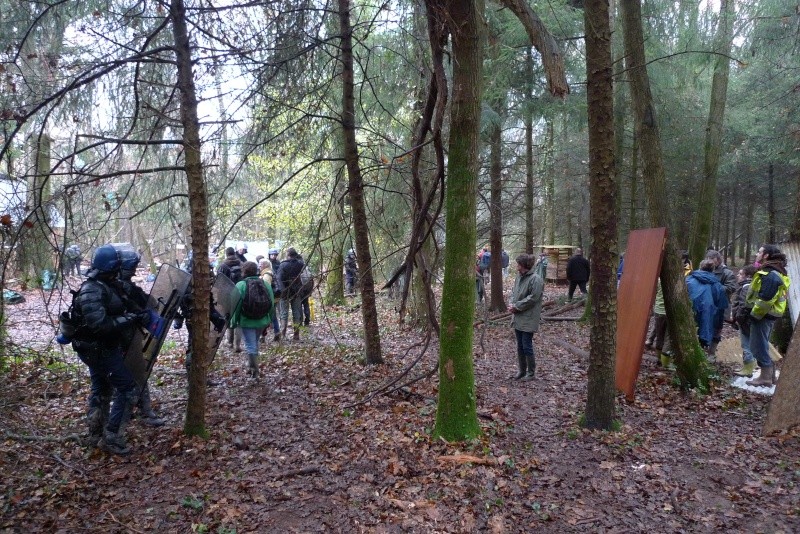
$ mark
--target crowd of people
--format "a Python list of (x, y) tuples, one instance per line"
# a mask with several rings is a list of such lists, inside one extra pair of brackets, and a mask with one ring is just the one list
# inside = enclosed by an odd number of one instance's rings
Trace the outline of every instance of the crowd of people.
[[(151, 303), (152, 298), (132, 280), (141, 257), (130, 245), (106, 244), (95, 250), (85, 279), (76, 293), (69, 309), (61, 314), (58, 343), (71, 345), (83, 363), (88, 366), (91, 384), (86, 416), (88, 431), (85, 443), (119, 455), (129, 454), (130, 448), (125, 437), (125, 429), (136, 410), (145, 424), (159, 426), (165, 423), (153, 410), (146, 378), (139, 377), (126, 362), (142, 358), (145, 331), (163, 341), (166, 320), (158, 314), (159, 307)], [(271, 248), (267, 258), (257, 257), (255, 261), (248, 261), (246, 245), (238, 248), (228, 247), (222, 260), (217, 262), (217, 276), (227, 277), (235, 289), (229, 292), (232, 305), (223, 318), (212, 295), (210, 324), (221, 335), (227, 325), (230, 336), (227, 342), (238, 353), (243, 343), (247, 356), (248, 376), (259, 379), (259, 344), (264, 343), (271, 328), (274, 341), (279, 341), (289, 327), (289, 310), (294, 340), (299, 340), (301, 331), (313, 320), (310, 298), (314, 287), (313, 275), (300, 254), (293, 248), (288, 248), (283, 262), (278, 260), (279, 251)], [(188, 290), (176, 306), (174, 328), (180, 328), (184, 324), (190, 329), (186, 360), (187, 370), (191, 364), (191, 331), (192, 293)], [(191, 274), (193, 261), (190, 257), (183, 268)]]
[[(776, 320), (785, 314), (787, 307), (787, 293), (791, 282), (786, 271), (787, 258), (776, 245), (764, 244), (758, 250), (754, 263), (743, 267), (735, 274), (725, 264), (719, 251), (709, 249), (697, 270), (693, 270), (687, 254), (683, 256), (687, 289), (692, 305), (699, 343), (703, 348), (710, 363), (715, 363), (717, 348), (721, 340), (724, 323), (729, 321), (738, 332), (743, 355), (743, 365), (734, 372), (737, 376), (752, 377), (757, 363), (761, 373), (756, 379), (745, 382), (752, 386), (772, 386), (776, 380), (773, 363), (769, 355), (769, 340)], [(659, 283), (653, 312), (655, 322), (646, 342), (646, 348), (655, 350), (663, 367), (671, 364), (669, 341), (666, 329), (666, 313), (661, 285)]]
[[(756, 365), (760, 368), (760, 375), (746, 384), (753, 386), (771, 386), (777, 381), (774, 365), (769, 355), (769, 340), (776, 321), (785, 314), (787, 307), (787, 293), (791, 282), (786, 271), (787, 258), (776, 245), (764, 244), (759, 248), (754, 263), (741, 268), (736, 276), (725, 264), (719, 251), (709, 249), (697, 270), (693, 269), (687, 253), (682, 253), (685, 279), (697, 326), (698, 341), (704, 350), (710, 363), (715, 363), (717, 349), (726, 319), (738, 330), (743, 356), (743, 364), (734, 374), (752, 378)], [(535, 256), (523, 254), (516, 258), (517, 277), (514, 284), (508, 309), (511, 313), (517, 348), (518, 372), (510, 377), (515, 380), (530, 380), (534, 378), (536, 365), (533, 335), (538, 329), (540, 319), (546, 268), (546, 254), (542, 253), (537, 263)], [(667, 315), (663, 292), (659, 282), (653, 309), (653, 324), (646, 341), (646, 348), (655, 350), (661, 364), (666, 367), (671, 365), (671, 352), (667, 327)], [(576, 287), (585, 295), (591, 266), (579, 247), (567, 263), (568, 300), (572, 300)], [(622, 276), (624, 263), (621, 259), (618, 271), (618, 278)]]
[[(143, 331), (155, 336), (163, 335), (163, 320), (148, 303), (149, 296), (132, 281), (141, 256), (130, 247), (109, 245), (96, 248), (87, 274), (68, 311), (61, 313), (59, 343), (70, 344), (89, 369), (91, 385), (87, 408), (88, 444), (116, 454), (130, 453), (124, 431), (136, 408), (145, 424), (161, 426), (164, 422), (153, 410), (146, 379), (138, 381), (126, 364), (126, 358), (142, 354)], [(752, 377), (757, 364), (761, 371), (759, 377), (746, 383), (755, 386), (771, 386), (775, 380), (774, 366), (769, 355), (769, 339), (776, 320), (785, 314), (790, 281), (786, 271), (786, 257), (776, 245), (766, 244), (759, 248), (754, 264), (742, 267), (736, 275), (724, 264), (721, 253), (710, 249), (696, 271), (692, 269), (687, 254), (683, 256), (687, 289), (693, 307), (699, 342), (713, 363), (726, 317), (737, 329), (745, 358), (737, 375)], [(228, 326), (228, 345), (237, 352), (246, 351), (248, 376), (259, 379), (259, 347), (271, 334), (273, 341), (281, 341), (291, 323), (293, 339), (297, 341), (312, 319), (310, 298), (314, 287), (313, 276), (300, 254), (290, 246), (281, 262), (278, 249), (270, 249), (266, 258), (260, 256), (249, 262), (246, 245), (226, 248), (216, 264), (217, 276), (227, 277), (235, 288), (235, 303), (224, 317), (218, 313), (212, 297), (211, 324), (220, 334)], [(509, 378), (526, 382), (535, 378), (536, 362), (533, 338), (540, 324), (547, 256), (519, 255), (515, 260), (517, 273), (508, 306), (517, 346), (517, 372)], [(669, 339), (666, 331), (667, 315), (659, 283), (654, 308), (654, 325), (645, 345), (656, 350), (662, 365), (670, 365)], [(591, 265), (578, 248), (567, 264), (570, 301), (577, 287), (585, 295)], [(355, 253), (351, 249), (344, 263), (348, 292), (353, 292), (356, 281)], [(187, 294), (179, 309), (176, 329), (191, 315), (191, 294)], [(486, 248), (476, 259), (476, 275), (483, 279), (491, 252)], [(191, 359), (190, 347), (187, 352), (187, 368)], [(509, 263), (503, 250), (505, 268)]]

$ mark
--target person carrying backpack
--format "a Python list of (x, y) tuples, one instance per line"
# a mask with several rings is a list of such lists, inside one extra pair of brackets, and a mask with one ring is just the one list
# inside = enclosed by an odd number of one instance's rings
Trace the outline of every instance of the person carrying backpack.
[(116, 282), (121, 263), (116, 249), (111, 245), (103, 245), (95, 251), (87, 278), (73, 300), (71, 323), (73, 329), (68, 340), (58, 341), (62, 343), (70, 341), (79, 358), (88, 366), (91, 383), (87, 421), (89, 429), (89, 444), (115, 454), (124, 455), (131, 451), (125, 439), (125, 430), (136, 402), (136, 381), (124, 362), (124, 355), (133, 337), (134, 329), (140, 324), (146, 323), (150, 318), (149, 313), (135, 314), (128, 312), (125, 305), (125, 298)]
[[(235, 284), (243, 279), (242, 263), (233, 247), (227, 247), (225, 251), (225, 259), (220, 265), (218, 271), (226, 276)], [(241, 332), (239, 329), (229, 328), (227, 332), (227, 342), (229, 347), (235, 347), (235, 352), (241, 352)]]
[(230, 327), (240, 329), (248, 356), (248, 375), (257, 379), (259, 375), (258, 358), (259, 339), (264, 329), (270, 324), (272, 315), (274, 311), (274, 294), (270, 285), (260, 278), (257, 265), (253, 262), (247, 261), (243, 266), (242, 271), (244, 279), (236, 284), (236, 288), (241, 297), (238, 304), (234, 310), (230, 322)]
[(304, 267), (304, 263), (300, 258), (298, 252), (293, 248), (287, 249), (287, 259), (280, 263), (278, 274), (279, 286), (281, 289), (281, 298), (284, 303), (281, 309), (282, 328), (285, 333), (288, 323), (288, 311), (290, 306), (292, 311), (293, 329), (294, 331), (293, 340), (300, 340), (300, 334), (299, 329), (303, 321), (302, 300), (302, 285), (301, 274)]

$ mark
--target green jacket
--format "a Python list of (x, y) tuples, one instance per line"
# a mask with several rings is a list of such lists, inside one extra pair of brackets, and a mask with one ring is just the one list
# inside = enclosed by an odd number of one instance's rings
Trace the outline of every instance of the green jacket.
[(524, 274), (517, 276), (512, 292), (510, 305), (520, 310), (513, 314), (511, 325), (514, 329), (526, 332), (537, 332), (541, 315), (544, 284), (543, 279), (532, 269)]
[[(230, 327), (233, 328), (239, 327), (244, 328), (258, 328), (262, 329), (271, 323), (272, 316), (275, 312), (275, 301), (274, 294), (270, 285), (265, 282), (256, 275), (240, 281), (236, 285), (236, 289), (239, 294), (238, 303), (235, 308), (230, 320)], [(251, 319), (243, 316), (241, 310), (246, 290), (246, 280), (252, 278), (258, 279), (265, 285), (273, 303), (272, 309), (269, 314), (259, 319)]]

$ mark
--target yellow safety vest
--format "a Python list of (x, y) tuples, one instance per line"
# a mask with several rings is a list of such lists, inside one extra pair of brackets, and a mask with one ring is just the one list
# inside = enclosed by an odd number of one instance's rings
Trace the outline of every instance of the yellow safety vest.
[(746, 299), (747, 305), (751, 310), (751, 315), (757, 319), (761, 319), (768, 315), (774, 318), (782, 317), (785, 313), (787, 306), (786, 294), (790, 285), (790, 280), (788, 276), (783, 274), (776, 270), (774, 272), (780, 276), (782, 283), (773, 297), (768, 301), (763, 300), (758, 297), (761, 287), (763, 278), (769, 275), (769, 271), (763, 270), (759, 270), (754, 276), (749, 288)]

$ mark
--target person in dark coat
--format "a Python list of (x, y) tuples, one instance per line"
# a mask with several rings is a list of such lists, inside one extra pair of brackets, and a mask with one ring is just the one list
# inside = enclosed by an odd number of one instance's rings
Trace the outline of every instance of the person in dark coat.
[(355, 291), (356, 280), (358, 272), (357, 261), (354, 249), (350, 249), (347, 254), (344, 261), (346, 283), (345, 292), (346, 295), (353, 295)]
[(583, 256), (583, 252), (581, 248), (577, 248), (574, 254), (568, 261), (566, 269), (566, 275), (569, 282), (568, 296), (568, 300), (572, 300), (576, 287), (578, 287), (583, 295), (587, 295), (586, 283), (588, 282), (590, 275), (590, 262)]
[(728, 299), (722, 285), (713, 273), (715, 263), (711, 260), (703, 260), (700, 265), (700, 269), (692, 272), (686, 278), (687, 288), (694, 311), (694, 315), (698, 330), (698, 336), (701, 346), (707, 351), (710, 361), (714, 361), (713, 355), (708, 350), (713, 341), (715, 331), (723, 320), (725, 311), (728, 306)]
[[(706, 259), (711, 260), (714, 264), (714, 268), (713, 273), (721, 283), (725, 291), (729, 303), (731, 302), (735, 293), (737, 292), (738, 286), (735, 273), (724, 264), (722, 255), (717, 250), (708, 250), (706, 253)], [(719, 329), (715, 330), (713, 342), (709, 347), (709, 354), (715, 355), (717, 346), (721, 339), (722, 325), (720, 322)], [(725, 311), (725, 315), (728, 315), (730, 307)]]
[(303, 321), (302, 296), (302, 285), (301, 274), (305, 265), (294, 248), (287, 249), (287, 258), (280, 263), (277, 277), (280, 281), (281, 293), (281, 298), (284, 304), (281, 309), (282, 330), (285, 332), (288, 324), (288, 311), (290, 307), (292, 312), (293, 332), (293, 340), (300, 340), (300, 327)]
[[(117, 247), (117, 251), (121, 263), (118, 284), (126, 298), (127, 311), (139, 314), (148, 309), (149, 297), (142, 288), (135, 284), (132, 279), (141, 260), (141, 256), (131, 248)], [(164, 422), (152, 408), (152, 402), (148, 382), (138, 385), (141, 392), (138, 397), (136, 407), (142, 420), (146, 425), (156, 427), (163, 426)], [(144, 339), (140, 331), (135, 331), (134, 336), (126, 355), (133, 354), (137, 357), (134, 351), (138, 352), (138, 359), (142, 359), (142, 343)]]
[[(235, 285), (242, 279), (242, 267), (243, 263), (237, 254), (236, 250), (231, 247), (227, 247), (225, 251), (225, 259), (219, 267), (218, 272), (227, 276)], [(235, 352), (241, 352), (241, 330), (237, 328), (228, 328), (227, 333), (227, 342), (229, 347), (235, 347)]]
[(133, 332), (141, 318), (127, 312), (123, 295), (116, 282), (121, 263), (116, 250), (112, 245), (103, 245), (96, 250), (92, 260), (91, 269), (74, 300), (73, 307), (77, 328), (71, 339), (73, 348), (81, 359), (89, 368), (91, 391), (88, 404), (87, 421), (89, 428), (89, 444), (115, 454), (126, 455), (131, 450), (125, 439), (125, 430), (136, 402), (136, 381), (124, 362), (124, 353), (133, 338)]

